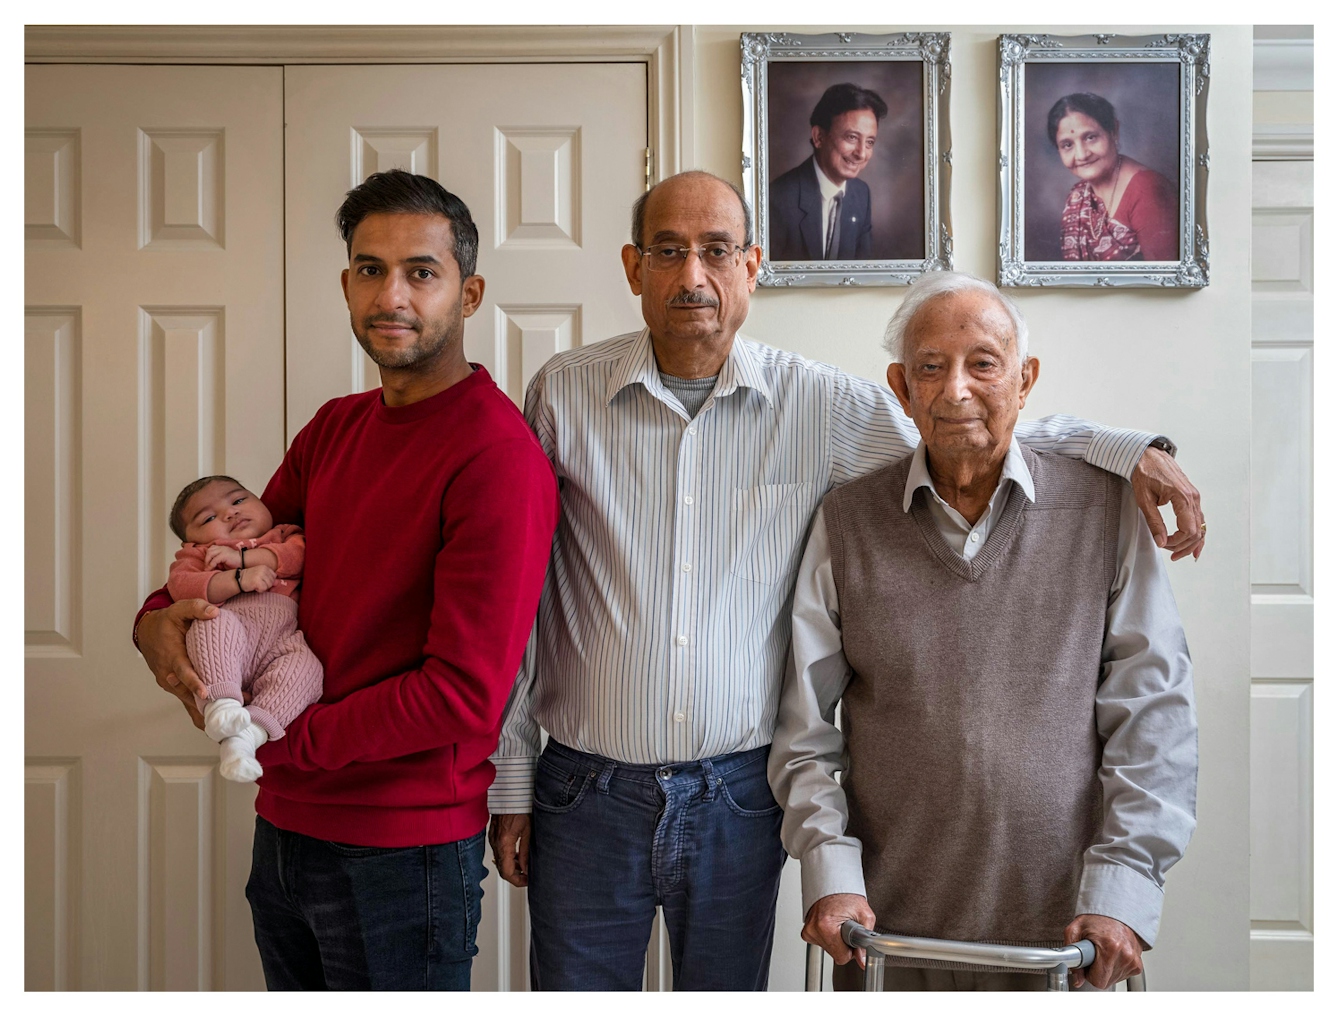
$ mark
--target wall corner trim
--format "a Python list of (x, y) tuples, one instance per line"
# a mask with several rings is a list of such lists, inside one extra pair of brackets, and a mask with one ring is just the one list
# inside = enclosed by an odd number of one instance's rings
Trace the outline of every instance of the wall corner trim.
[(1314, 89), (1314, 39), (1255, 39), (1253, 45), (1254, 58), (1253, 69), (1253, 90), (1258, 91), (1310, 91)]

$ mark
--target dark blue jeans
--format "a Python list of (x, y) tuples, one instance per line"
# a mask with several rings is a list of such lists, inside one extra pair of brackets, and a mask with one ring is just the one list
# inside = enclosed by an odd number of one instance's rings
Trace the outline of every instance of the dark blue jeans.
[(675, 990), (765, 990), (768, 977), (779, 881), (785, 857), (779, 838), (781, 812), (766, 782), (767, 748), (663, 767), (627, 765), (571, 749), (550, 740), (539, 761), (534, 796), (530, 861), (531, 985), (534, 990), (641, 990), (646, 949), (657, 904), (661, 906), (670, 944)]
[(362, 847), (321, 840), (282, 830), (257, 815), (251, 874), (246, 889), (268, 990), (468, 990), (481, 908), (484, 832), (457, 842), (401, 848)]

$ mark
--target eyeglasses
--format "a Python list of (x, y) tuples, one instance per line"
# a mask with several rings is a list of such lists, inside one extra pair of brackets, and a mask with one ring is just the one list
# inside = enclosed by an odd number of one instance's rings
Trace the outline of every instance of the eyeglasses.
[(648, 268), (653, 271), (671, 271), (679, 269), (686, 263), (689, 253), (695, 252), (704, 268), (709, 272), (719, 273), (729, 271), (738, 265), (744, 248), (734, 244), (715, 242), (692, 248), (669, 244), (657, 244), (644, 249), (637, 247), (638, 252), (646, 259)]

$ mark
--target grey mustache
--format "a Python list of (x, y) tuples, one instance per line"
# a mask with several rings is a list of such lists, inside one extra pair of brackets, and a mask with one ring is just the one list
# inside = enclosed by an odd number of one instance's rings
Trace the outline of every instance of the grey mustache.
[(718, 306), (718, 300), (704, 293), (694, 291), (681, 294), (667, 301), (667, 306), (705, 306), (714, 307)]

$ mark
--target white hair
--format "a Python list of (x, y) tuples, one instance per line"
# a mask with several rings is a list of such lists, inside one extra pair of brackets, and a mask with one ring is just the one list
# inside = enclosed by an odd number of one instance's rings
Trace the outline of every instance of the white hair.
[(1028, 332), (1026, 322), (1014, 302), (991, 283), (970, 274), (951, 271), (930, 271), (920, 276), (910, 287), (903, 301), (890, 320), (885, 331), (883, 346), (893, 362), (904, 362), (905, 337), (916, 315), (929, 302), (939, 297), (962, 291), (975, 291), (991, 295), (1007, 314), (1012, 323), (1019, 364), (1026, 362), (1028, 345)]

